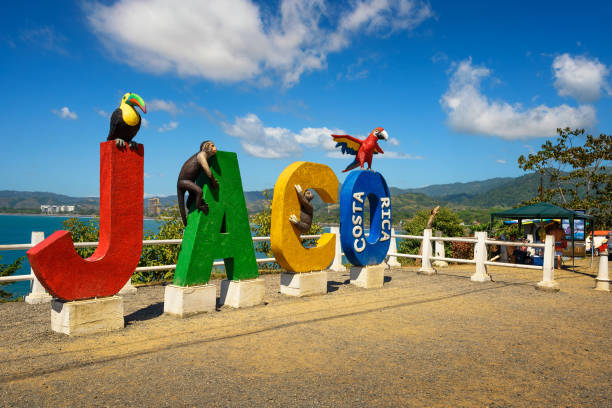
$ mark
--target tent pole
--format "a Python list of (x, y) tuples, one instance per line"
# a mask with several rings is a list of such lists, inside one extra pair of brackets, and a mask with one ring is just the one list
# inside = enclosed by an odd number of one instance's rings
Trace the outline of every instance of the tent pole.
[(595, 253), (595, 246), (594, 248), (595, 242), (595, 222), (594, 218), (592, 222), (591, 220), (591, 268), (593, 268), (593, 257), (596, 255), (592, 255)]
[(574, 218), (570, 216), (569, 222), (570, 220), (570, 229), (572, 240), (572, 271), (575, 272), (575, 251), (574, 222)]

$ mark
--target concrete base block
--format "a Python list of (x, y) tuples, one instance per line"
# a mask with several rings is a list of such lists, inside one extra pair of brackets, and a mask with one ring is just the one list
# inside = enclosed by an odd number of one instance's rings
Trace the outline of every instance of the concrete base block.
[(434, 268), (430, 267), (421, 267), (417, 273), (423, 275), (433, 275), (437, 273), (437, 272)]
[(120, 295), (129, 295), (136, 294), (137, 292), (137, 288), (133, 286), (130, 279), (123, 287), (118, 293)]
[(286, 295), (300, 297), (327, 294), (327, 271), (319, 271), (321, 272), (299, 273), (282, 273), (280, 280), (280, 292)]
[(350, 274), (350, 283), (358, 287), (365, 288), (383, 288), (385, 264), (383, 263), (378, 265), (359, 266), (351, 267)]
[(36, 293), (31, 293), (24, 298), (24, 301), (29, 304), (39, 304), (51, 302), (53, 298), (52, 296), (45, 292), (40, 292)]
[(73, 336), (77, 336), (110, 331), (121, 329), (124, 327), (123, 305), (123, 299), (118, 296), (100, 298), (72, 301), (68, 302), (63, 300), (55, 299), (51, 300), (51, 327), (53, 331)]
[(596, 280), (596, 285), (594, 289), (596, 290), (609, 292), (611, 291), (610, 282), (609, 280), (604, 280), (606, 281), (600, 280)]
[(480, 274), (476, 273), (470, 276), (470, 280), (474, 282), (488, 282), (492, 280), (490, 275), (486, 274), (488, 273), (484, 273)]
[(541, 281), (536, 285), (535, 289), (547, 292), (556, 292), (560, 290), (558, 282), (554, 281), (549, 281), (547, 282)]
[(164, 297), (164, 313), (182, 318), (191, 315), (199, 313), (211, 312), (215, 310), (216, 306), (216, 286), (209, 284), (204, 285), (186, 287), (173, 285), (166, 285)]
[(220, 301), (221, 305), (228, 305), (235, 308), (241, 308), (255, 306), (263, 303), (265, 291), (265, 280), (260, 278), (256, 279), (237, 281), (224, 280), (221, 282)]

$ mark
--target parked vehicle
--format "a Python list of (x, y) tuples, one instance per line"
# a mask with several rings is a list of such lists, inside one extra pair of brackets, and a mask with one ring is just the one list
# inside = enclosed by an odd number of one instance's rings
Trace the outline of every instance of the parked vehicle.
[[(599, 253), (607, 249), (608, 244), (610, 239), (612, 239), (612, 231), (606, 230), (601, 231), (595, 231), (594, 243), (593, 248), (594, 246), (594, 255), (599, 257)], [(586, 251), (589, 255), (591, 252), (591, 245), (592, 237), (590, 234), (586, 239), (585, 244)]]

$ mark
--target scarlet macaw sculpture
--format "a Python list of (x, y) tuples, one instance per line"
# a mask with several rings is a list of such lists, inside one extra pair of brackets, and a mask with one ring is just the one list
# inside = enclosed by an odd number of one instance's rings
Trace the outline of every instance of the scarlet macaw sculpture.
[(388, 140), (388, 133), (381, 127), (376, 127), (365, 140), (358, 139), (349, 135), (331, 135), (337, 143), (336, 146), (341, 148), (342, 153), (347, 154), (356, 155), (355, 159), (343, 172), (349, 171), (355, 168), (359, 165), (363, 170), (365, 161), (368, 163), (368, 169), (371, 169), (371, 165), (374, 154), (384, 153), (378, 144), (378, 140)]

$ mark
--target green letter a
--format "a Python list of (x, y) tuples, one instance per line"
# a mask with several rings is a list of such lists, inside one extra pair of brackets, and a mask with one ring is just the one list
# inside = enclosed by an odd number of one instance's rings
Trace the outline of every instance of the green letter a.
[(237, 280), (254, 278), (258, 276), (258, 271), (250, 229), (249, 222), (236, 153), (218, 151), (209, 161), (209, 166), (219, 185), (219, 190), (210, 189), (207, 177), (203, 171), (195, 183), (203, 187), (203, 197), (209, 208), (208, 215), (197, 209), (194, 202), (190, 205), (187, 225), (185, 229), (181, 248), (174, 277), (173, 284), (180, 286), (188, 286), (205, 284), (209, 281), (214, 260), (223, 258), (228, 279)]

